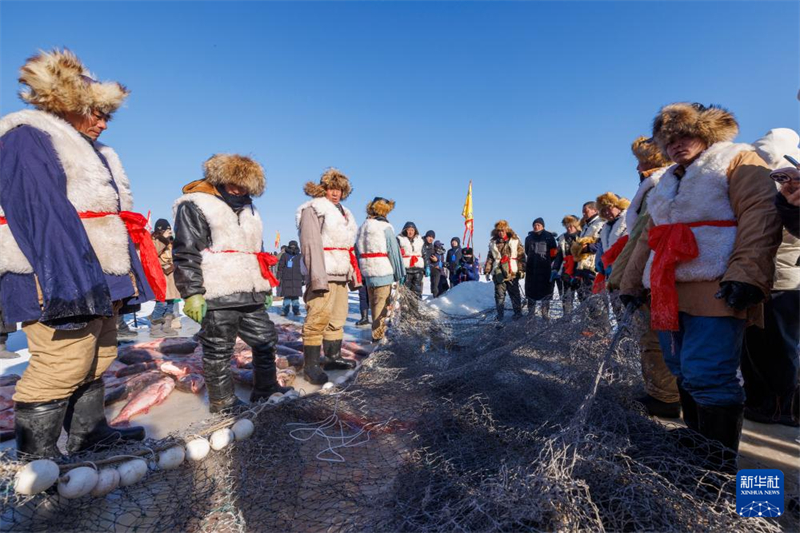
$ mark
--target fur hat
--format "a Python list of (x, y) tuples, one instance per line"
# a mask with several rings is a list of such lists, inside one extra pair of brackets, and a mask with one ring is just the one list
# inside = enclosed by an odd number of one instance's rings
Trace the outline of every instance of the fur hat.
[(394, 209), (395, 203), (393, 200), (389, 200), (381, 197), (375, 197), (372, 201), (368, 203), (366, 210), (368, 216), (372, 216), (385, 217)]
[(653, 137), (649, 138), (642, 136), (633, 141), (631, 148), (634, 155), (642, 166), (648, 169), (668, 166), (671, 162), (663, 154), (655, 143)]
[(516, 238), (516, 234), (510, 227), (506, 220), (500, 220), (495, 223), (493, 231), (491, 233), (491, 238), (496, 238), (500, 231), (505, 231), (509, 238)]
[(322, 175), (318, 184), (313, 182), (307, 182), (304, 187), (305, 194), (314, 198), (323, 197), (327, 189), (338, 189), (342, 191), (342, 200), (346, 199), (353, 191), (348, 178), (342, 172), (335, 168), (328, 168)]
[(596, 201), (597, 209), (601, 210), (604, 208), (616, 207), (621, 210), (627, 209), (630, 205), (630, 201), (623, 197), (619, 197), (612, 192), (607, 192), (602, 195), (597, 197)]
[(567, 226), (573, 225), (579, 228), (581, 227), (580, 220), (575, 216), (571, 215), (567, 215), (562, 219), (561, 223), (564, 228), (569, 227)]
[(690, 103), (682, 102), (667, 105), (663, 107), (653, 121), (653, 138), (662, 152), (666, 155), (666, 146), (678, 137), (689, 136), (700, 137), (709, 147), (717, 142), (732, 141), (738, 133), (738, 124), (732, 113), (721, 107), (712, 105), (708, 107), (698, 103)]
[(126, 87), (116, 82), (98, 82), (82, 63), (77, 56), (67, 49), (61, 50), (55, 49), (50, 52), (41, 51), (35, 56), (29, 58), (20, 70), (19, 82), (28, 87), (18, 93), (21, 99), (41, 110), (60, 115), (71, 112), (87, 116), (94, 110), (110, 115), (120, 107), (130, 92)]
[(571, 255), (577, 260), (582, 261), (596, 254), (593, 252), (584, 252), (583, 249), (585, 245), (590, 244), (595, 244), (598, 240), (597, 238), (589, 237), (579, 237), (573, 243), (570, 248)]
[(265, 178), (264, 171), (261, 165), (251, 158), (235, 154), (215, 154), (203, 163), (205, 181), (215, 185), (232, 184), (246, 189), (248, 194), (252, 196), (260, 196), (265, 190)]

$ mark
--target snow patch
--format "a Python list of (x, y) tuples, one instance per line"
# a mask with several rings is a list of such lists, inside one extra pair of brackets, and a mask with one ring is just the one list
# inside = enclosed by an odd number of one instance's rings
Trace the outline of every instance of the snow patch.
[(430, 300), (426, 303), (431, 307), (452, 315), (465, 316), (481, 312), (495, 307), (494, 294), (494, 284), (490, 282), (478, 281), (463, 282), (446, 292), (438, 298)]

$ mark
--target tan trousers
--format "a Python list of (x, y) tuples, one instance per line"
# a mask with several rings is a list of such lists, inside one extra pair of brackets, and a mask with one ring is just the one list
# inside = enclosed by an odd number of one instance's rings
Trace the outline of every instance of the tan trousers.
[(329, 282), (327, 292), (318, 292), (306, 291), (304, 298), (307, 310), (306, 319), (303, 328), (303, 341), (305, 346), (320, 346), (323, 340), (333, 341), (343, 339), (344, 334), (343, 329), (349, 312), (348, 289), (346, 282)]
[[(665, 364), (657, 333), (648, 327), (640, 338), (640, 354), (645, 390), (652, 397), (663, 402), (671, 403), (680, 401), (676, 379)], [(648, 325), (650, 318), (649, 307), (645, 307), (645, 312)]]
[(387, 285), (376, 287), (368, 287), (369, 298), (373, 320), (372, 323), (372, 341), (378, 341), (384, 337), (386, 330), (386, 320), (389, 309), (387, 305), (391, 294), (391, 285)]
[(22, 326), (27, 338), (31, 357), (27, 368), (16, 385), (16, 390), (13, 399), (20, 402), (41, 402), (69, 398), (76, 389), (83, 384), (100, 378), (117, 356), (117, 336), (116, 317), (92, 319), (83, 329), (69, 331), (53, 329), (39, 322), (31, 322)]

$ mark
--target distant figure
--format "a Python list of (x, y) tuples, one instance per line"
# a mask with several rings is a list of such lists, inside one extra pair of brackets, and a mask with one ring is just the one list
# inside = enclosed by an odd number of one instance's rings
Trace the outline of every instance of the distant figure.
[(525, 274), (525, 254), (522, 244), (517, 235), (509, 226), (505, 220), (501, 220), (496, 223), (491, 235), (489, 251), (483, 272), (488, 276), (491, 276), (495, 286), (495, 296), (497, 319), (498, 323), (503, 319), (505, 297), (507, 292), (511, 299), (515, 320), (522, 317), (522, 305), (519, 281)]
[(423, 249), (424, 241), (419, 235), (416, 225), (412, 222), (407, 222), (397, 239), (400, 247), (404, 267), (406, 271), (406, 277), (405, 284), (418, 298), (422, 298), (423, 280), (426, 264), (426, 262), (423, 257)]
[(456, 271), (461, 259), (462, 253), (461, 242), (458, 237), (453, 237), (451, 240), (451, 247), (447, 252), (445, 260), (445, 264), (447, 269), (450, 285), (453, 286), (457, 285), (456, 276)]
[(526, 266), (525, 273), (525, 290), (529, 308), (528, 315), (535, 315), (536, 302), (541, 302), (541, 314), (544, 319), (549, 319), (550, 302), (552, 298), (555, 284), (555, 279), (552, 274), (552, 265), (558, 251), (556, 240), (552, 233), (545, 230), (544, 220), (540, 217), (533, 221), (533, 229), (526, 238), (525, 243)]
[(461, 283), (471, 281), (480, 281), (480, 266), (478, 261), (474, 256), (472, 247), (467, 247), (462, 250), (459, 262), (455, 269), (455, 274), (453, 286), (456, 286)]
[(180, 294), (174, 282), (174, 266), (172, 257), (173, 235), (170, 223), (165, 219), (158, 219), (155, 224), (153, 232), (151, 236), (163, 271), (167, 282), (165, 302), (157, 301), (150, 317), (150, 336), (154, 338), (176, 337), (179, 333), (170, 326), (174, 318), (173, 309), (175, 302), (180, 299)]
[(291, 308), (294, 316), (300, 316), (300, 307), (299, 298), (303, 296), (303, 290), (304, 280), (301, 267), (302, 257), (297, 241), (291, 240), (278, 261), (277, 270), (277, 278), (280, 283), (282, 297), (283, 295), (282, 314), (284, 317), (288, 316)]

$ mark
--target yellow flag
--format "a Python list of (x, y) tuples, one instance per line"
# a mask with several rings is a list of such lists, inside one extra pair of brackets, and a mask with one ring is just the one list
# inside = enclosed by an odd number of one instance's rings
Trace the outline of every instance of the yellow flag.
[(276, 250), (279, 249), (280, 245), (280, 232), (278, 231), (276, 231), (276, 235), (275, 240), (274, 247)]
[(473, 212), (472, 189), (472, 182), (470, 181), (469, 185), (468, 192), (462, 212), (462, 215), (465, 219), (465, 223), (473, 221)]

